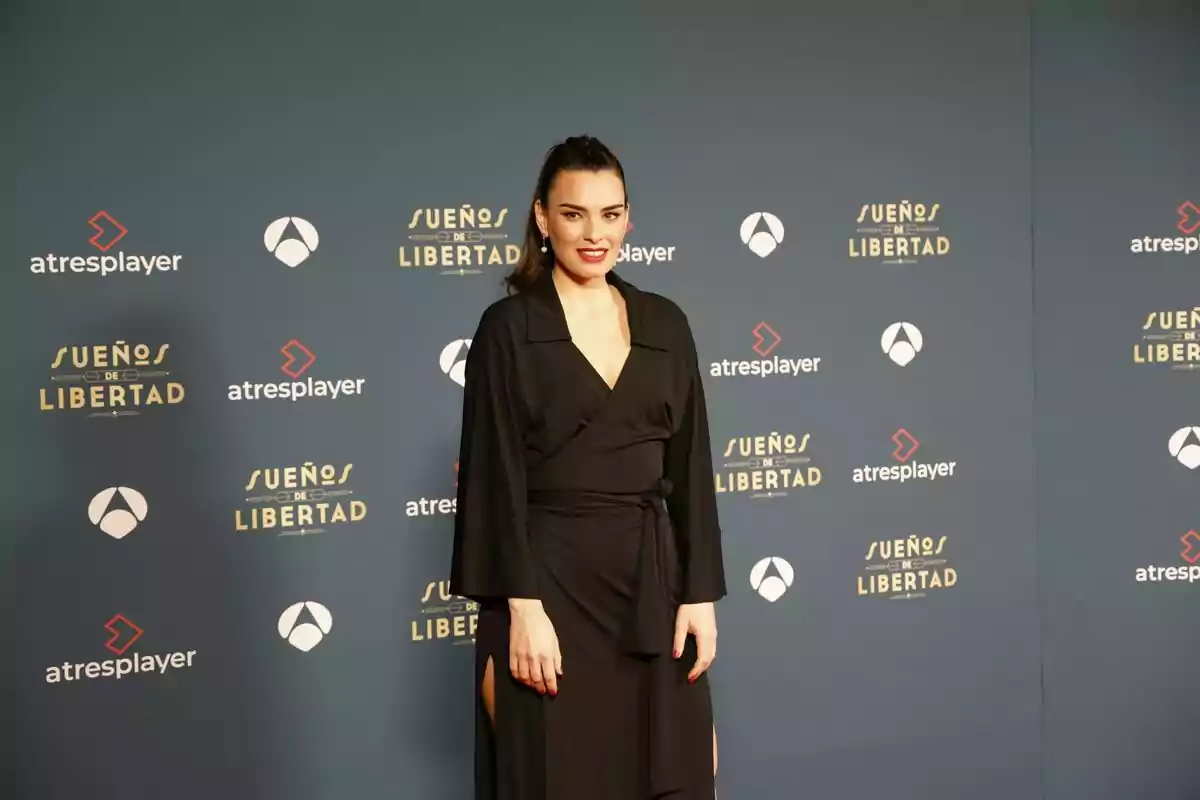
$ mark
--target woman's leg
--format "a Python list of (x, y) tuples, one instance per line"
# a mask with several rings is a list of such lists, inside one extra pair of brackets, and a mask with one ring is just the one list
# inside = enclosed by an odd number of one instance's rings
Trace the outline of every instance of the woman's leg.
[[(714, 778), (715, 778), (717, 771), (718, 750), (716, 733), (715, 728), (715, 724), (714, 722), (713, 731), (713, 756)], [(718, 800), (718, 796), (716, 792), (715, 781), (714, 781), (714, 800)]]
[[(493, 667), (493, 659), (489, 654), (486, 664), (482, 684), (480, 688), (483, 703), (493, 730), (495, 727), (495, 691)], [(714, 749), (715, 747), (715, 728), (714, 730)]]
[(713, 755), (714, 777), (717, 771), (718, 751), (717, 737), (714, 723), (713, 730)]

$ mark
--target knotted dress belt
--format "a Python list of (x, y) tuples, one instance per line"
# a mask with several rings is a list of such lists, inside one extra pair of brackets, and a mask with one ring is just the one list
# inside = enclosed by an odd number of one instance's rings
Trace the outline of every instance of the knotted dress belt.
[(639, 493), (605, 493), (577, 490), (529, 490), (528, 497), (531, 507), (566, 510), (575, 513), (586, 511), (587, 507), (636, 507), (642, 510), (642, 527), (631, 611), (620, 633), (622, 650), (630, 655), (652, 658), (649, 692), (650, 774), (652, 792), (656, 795), (680, 788), (679, 759), (670, 752), (681, 739), (674, 730), (680, 723), (675, 701), (683, 683), (670, 656), (674, 633), (675, 611), (680, 588), (680, 560), (664, 501), (673, 488), (666, 478), (657, 480), (652, 488)]

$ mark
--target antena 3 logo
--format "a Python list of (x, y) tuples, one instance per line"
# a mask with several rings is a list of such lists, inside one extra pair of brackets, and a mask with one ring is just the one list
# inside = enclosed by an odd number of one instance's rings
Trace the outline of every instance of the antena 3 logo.
[(122, 340), (110, 344), (60, 346), (50, 365), (52, 387), (39, 389), (39, 409), (43, 412), (82, 412), (91, 417), (113, 418), (139, 415), (149, 408), (181, 404), (185, 397), (185, 389), (169, 368), (168, 357), (170, 345), (129, 344)]
[(886, 356), (901, 367), (907, 366), (923, 348), (924, 340), (922, 333), (916, 325), (905, 321), (901, 321), (890, 324), (881, 335), (880, 345)]
[(884, 264), (915, 264), (922, 258), (946, 256), (950, 250), (950, 240), (935, 223), (941, 206), (937, 202), (930, 206), (905, 200), (898, 203), (875, 203), (863, 204), (857, 218), (857, 236), (849, 238), (849, 258), (870, 258)]
[(1180, 204), (1175, 210), (1175, 227), (1181, 236), (1146, 236), (1130, 240), (1130, 252), (1137, 254), (1164, 253), (1192, 255), (1200, 252), (1200, 205), (1189, 200)]
[(273, 221), (264, 232), (264, 245), (275, 257), (290, 268), (294, 268), (308, 259), (316, 250), (319, 244), (319, 235), (317, 229), (308, 221), (299, 217), (283, 217)]
[(520, 246), (507, 242), (508, 234), (501, 229), (508, 214), (508, 208), (501, 208), (498, 213), (486, 208), (476, 209), (469, 205), (463, 205), (457, 208), (419, 208), (415, 210), (407, 226), (410, 245), (399, 247), (398, 265), (403, 268), (439, 268), (442, 274), (462, 275), (482, 273), (484, 267), (501, 267), (515, 264), (520, 258)]
[(1187, 426), (1179, 429), (1172, 434), (1168, 441), (1168, 449), (1171, 456), (1188, 469), (1196, 470), (1200, 465), (1200, 426)]
[(93, 232), (87, 242), (103, 255), (92, 254), (87, 256), (50, 254), (32, 257), (30, 263), (31, 272), (38, 275), (95, 274), (105, 277), (115, 274), (152, 276), (157, 273), (178, 271), (182, 255), (174, 254), (137, 255), (120, 250), (109, 252), (129, 234), (129, 230), (106, 211), (101, 210), (92, 215), (86, 222)]
[(52, 684), (88, 680), (99, 678), (114, 678), (118, 680), (128, 677), (139, 677), (151, 674), (165, 675), (169, 669), (187, 669), (192, 667), (197, 650), (180, 651), (157, 654), (125, 654), (141, 639), (145, 631), (122, 614), (117, 614), (107, 621), (102, 629), (108, 633), (103, 646), (118, 657), (101, 661), (67, 662), (47, 667), (45, 671), (45, 682)]
[(819, 372), (821, 357), (810, 357), (792, 358), (775, 353), (776, 349), (783, 341), (783, 337), (768, 322), (762, 321), (753, 327), (747, 339), (748, 349), (756, 355), (758, 359), (734, 360), (727, 359), (711, 362), (710, 367), (710, 376), (719, 377), (755, 376), (761, 378), (776, 376), (798, 377), (799, 375)]
[(280, 637), (297, 649), (303, 652), (309, 652), (331, 633), (333, 622), (332, 614), (326, 606), (316, 601), (301, 601), (293, 604), (283, 611), (277, 623), (277, 629)]
[(914, 458), (922, 446), (919, 440), (904, 428), (900, 428), (890, 437), (891, 455), (894, 462), (879, 466), (867, 465), (853, 469), (852, 480), (857, 484), (885, 482), (895, 482), (904, 483), (914, 481), (932, 482), (939, 479), (955, 476), (956, 461), (925, 462)]
[(295, 402), (312, 398), (331, 400), (343, 399), (350, 396), (363, 394), (365, 381), (364, 377), (327, 379), (317, 378), (307, 373), (318, 360), (317, 354), (297, 339), (292, 338), (278, 350), (281, 355), (279, 370), (290, 379), (273, 382), (258, 382), (246, 381), (240, 384), (231, 384), (228, 388), (228, 399), (234, 401), (273, 400), (288, 400)]
[(753, 253), (761, 258), (765, 258), (775, 251), (783, 242), (785, 231), (783, 223), (777, 216), (769, 212), (753, 212), (743, 219), (739, 229), (739, 233), (741, 240)]
[(461, 387), (465, 387), (467, 354), (472, 343), (472, 339), (456, 339), (447, 344), (440, 353), (438, 360), (441, 371)]
[(142, 493), (132, 488), (122, 486), (107, 488), (96, 494), (89, 503), (87, 511), (88, 517), (92, 524), (114, 539), (122, 539), (136, 529), (138, 525), (146, 519), (149, 508), (146, 499)]
[(750, 574), (750, 585), (758, 594), (769, 602), (774, 603), (794, 584), (794, 569), (790, 563), (781, 557), (768, 557), (760, 560), (753, 567)]

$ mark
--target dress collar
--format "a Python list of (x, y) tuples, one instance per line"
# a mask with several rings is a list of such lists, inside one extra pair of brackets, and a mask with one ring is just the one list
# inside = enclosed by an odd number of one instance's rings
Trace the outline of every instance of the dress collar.
[[(542, 269), (533, 282), (526, 290), (527, 338), (529, 342), (551, 342), (571, 340), (564, 310), (554, 283), (551, 269)], [(607, 283), (617, 288), (625, 301), (632, 344), (660, 350), (669, 350), (671, 338), (665, 319), (653, 313), (651, 298), (632, 284), (620, 277), (613, 269), (606, 274)]]

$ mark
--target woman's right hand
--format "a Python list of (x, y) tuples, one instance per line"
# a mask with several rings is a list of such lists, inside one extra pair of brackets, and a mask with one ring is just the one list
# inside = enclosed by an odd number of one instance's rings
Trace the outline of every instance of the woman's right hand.
[(539, 599), (509, 599), (510, 618), (509, 635), (509, 667), (513, 677), (523, 684), (544, 694), (548, 691), (552, 697), (558, 693), (557, 677), (562, 675), (562, 662), (557, 635)]

